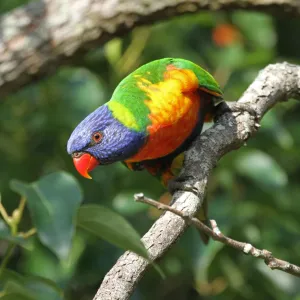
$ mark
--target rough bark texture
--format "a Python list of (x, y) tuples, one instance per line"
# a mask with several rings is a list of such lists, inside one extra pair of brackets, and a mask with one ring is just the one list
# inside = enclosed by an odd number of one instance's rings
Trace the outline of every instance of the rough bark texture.
[[(191, 185), (195, 188), (195, 192), (177, 192), (173, 197), (173, 207), (189, 216), (194, 216), (203, 201), (209, 176), (219, 159), (228, 152), (243, 146), (246, 140), (254, 134), (259, 126), (258, 122), (269, 109), (278, 102), (286, 100), (291, 97), (300, 99), (300, 67), (285, 63), (268, 65), (259, 75), (237, 103), (249, 105), (257, 113), (257, 118), (245, 111), (234, 113), (225, 113), (220, 116), (216, 124), (205, 132), (196, 140), (191, 148), (187, 151), (184, 168), (177, 180)], [(136, 284), (143, 275), (149, 264), (146, 260), (131, 252), (126, 252), (106, 275), (96, 295), (94, 300), (106, 300), (113, 299), (123, 300), (128, 299), (133, 292)], [(142, 240), (149, 253), (151, 259), (155, 260), (161, 257), (180, 236), (188, 226), (182, 218), (167, 211), (163, 216), (159, 218), (145, 235)]]
[(0, 94), (2, 98), (6, 95), (29, 83), (41, 78), (45, 75), (53, 73), (59, 65), (66, 64), (76, 56), (81, 57), (88, 50), (96, 47), (113, 37), (127, 32), (137, 25), (152, 23), (187, 13), (195, 13), (205, 9), (214, 10), (243, 8), (283, 13), (284, 12), (300, 16), (300, 0), (167, 0), (161, 1), (143, 0), (41, 0), (34, 1), (27, 5), (16, 9), (0, 17)]

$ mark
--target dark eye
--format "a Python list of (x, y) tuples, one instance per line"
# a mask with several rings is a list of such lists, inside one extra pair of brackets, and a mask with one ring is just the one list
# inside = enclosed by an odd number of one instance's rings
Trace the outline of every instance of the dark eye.
[(72, 155), (73, 158), (77, 158), (81, 157), (82, 153), (83, 152), (74, 152)]
[(103, 135), (101, 132), (95, 132), (92, 136), (92, 138), (95, 143), (99, 143), (102, 139)]

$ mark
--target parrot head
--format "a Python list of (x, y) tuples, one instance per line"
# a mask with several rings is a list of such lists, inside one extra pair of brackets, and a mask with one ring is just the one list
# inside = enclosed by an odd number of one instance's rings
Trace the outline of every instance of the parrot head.
[(89, 172), (99, 165), (109, 164), (118, 161), (124, 160), (135, 154), (144, 142), (144, 135), (136, 131), (129, 129), (115, 118), (106, 104), (98, 108), (84, 119), (75, 129), (68, 140), (67, 149), (68, 153), (72, 156), (75, 167), (82, 176), (91, 179)]

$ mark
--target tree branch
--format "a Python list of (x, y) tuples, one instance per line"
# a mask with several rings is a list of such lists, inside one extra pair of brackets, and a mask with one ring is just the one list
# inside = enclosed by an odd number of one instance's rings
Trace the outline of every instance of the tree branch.
[(167, 205), (160, 203), (145, 196), (141, 193), (142, 194), (135, 194), (134, 197), (135, 201), (147, 204), (155, 207), (160, 210), (169, 211), (183, 218), (189, 225), (192, 224), (212, 238), (213, 240), (218, 241), (235, 249), (243, 252), (243, 253), (252, 255), (253, 257), (263, 259), (265, 263), (269, 268), (273, 269), (277, 269), (295, 276), (300, 277), (300, 267), (283, 260), (273, 257), (272, 253), (266, 249), (261, 250), (255, 247), (248, 243), (237, 241), (226, 236), (220, 231), (215, 220), (210, 220), (212, 229), (207, 226), (198, 219), (194, 217), (187, 216), (181, 211), (179, 211)]
[[(270, 65), (260, 72), (258, 76), (242, 96), (237, 103), (241, 103), (249, 106), (257, 113), (257, 119), (247, 112), (234, 113), (226, 112), (220, 116), (217, 122), (212, 127), (201, 134), (186, 153), (184, 167), (177, 179), (178, 182), (184, 182), (194, 188), (194, 192), (176, 192), (173, 196), (172, 207), (188, 217), (192, 217), (202, 205), (209, 177), (218, 160), (227, 153), (242, 146), (248, 138), (252, 136), (257, 130), (257, 123), (269, 109), (277, 103), (292, 97), (300, 100), (300, 67), (286, 63)], [(119, 259), (105, 277), (94, 299), (99, 300), (117, 299), (122, 300), (128, 299), (133, 292), (136, 284), (143, 275), (149, 264), (146, 260), (131, 252), (127, 251)], [(166, 212), (152, 226), (142, 239), (151, 259), (154, 261), (161, 257), (176, 241), (185, 230), (188, 225), (184, 219), (170, 212)]]
[(70, 60), (78, 57), (82, 59), (83, 55), (90, 49), (97, 47), (115, 36), (126, 33), (136, 26), (165, 20), (171, 17), (189, 13), (194, 13), (204, 10), (252, 9), (291, 14), (300, 16), (300, 2), (296, 0), (194, 0), (169, 0), (159, 1), (137, 0), (41, 0), (32, 2), (26, 5), (11, 11), (0, 18), (0, 94), (2, 98), (6, 95), (29, 83), (33, 82), (55, 72), (58, 66), (68, 64)]

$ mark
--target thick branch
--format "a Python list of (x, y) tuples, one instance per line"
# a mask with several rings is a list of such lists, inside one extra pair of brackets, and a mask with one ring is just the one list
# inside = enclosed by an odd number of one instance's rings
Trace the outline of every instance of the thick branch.
[[(209, 176), (220, 158), (227, 153), (242, 146), (247, 138), (251, 137), (257, 130), (257, 120), (247, 112), (239, 113), (225, 113), (219, 118), (217, 123), (200, 136), (186, 153), (184, 167), (176, 181), (185, 182), (194, 187), (195, 192), (176, 192), (173, 198), (173, 203), (172, 207), (190, 217), (195, 214), (203, 202)], [(290, 97), (300, 99), (300, 67), (285, 63), (268, 66), (262, 71), (237, 103), (243, 103), (251, 106), (257, 114), (259, 120), (273, 105)], [(128, 299), (134, 290), (135, 286), (149, 265), (147, 261), (135, 254), (127, 251), (119, 259), (111, 270), (106, 275), (96, 295), (94, 300), (122, 299)], [(187, 227), (187, 223), (180, 217), (170, 212), (166, 212), (158, 219), (144, 236), (142, 240), (149, 253), (151, 259), (156, 260), (162, 256), (177, 240)]]
[(147, 204), (155, 207), (160, 210), (169, 211), (181, 217), (189, 224), (193, 225), (199, 229), (204, 232), (214, 240), (220, 242), (244, 253), (249, 254), (253, 257), (263, 259), (267, 266), (272, 269), (276, 269), (291, 274), (295, 276), (300, 277), (300, 267), (283, 260), (274, 257), (271, 252), (265, 249), (261, 250), (255, 247), (248, 243), (241, 242), (228, 237), (223, 234), (218, 227), (215, 220), (210, 220), (212, 229), (203, 223), (198, 219), (194, 217), (190, 217), (185, 215), (184, 213), (173, 208), (168, 205), (163, 204), (151, 199), (146, 197), (142, 194), (136, 194), (134, 197), (135, 201)]
[(300, 2), (296, 0), (180, 0), (149, 1), (145, 0), (41, 0), (34, 1), (27, 5), (11, 11), (0, 18), (0, 94), (2, 98), (9, 93), (15, 91), (22, 86), (41, 78), (47, 74), (54, 73), (58, 66), (69, 63), (70, 60), (77, 56), (81, 58), (89, 49), (97, 47), (113, 37), (128, 32), (138, 25), (156, 22), (187, 13), (195, 13), (205, 9), (216, 10), (227, 9), (258, 9), (280, 13), (284, 12), (300, 16)]

